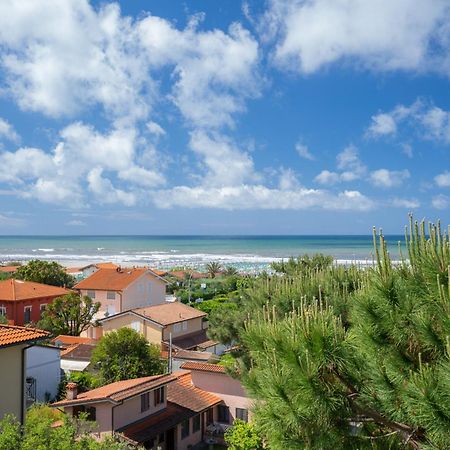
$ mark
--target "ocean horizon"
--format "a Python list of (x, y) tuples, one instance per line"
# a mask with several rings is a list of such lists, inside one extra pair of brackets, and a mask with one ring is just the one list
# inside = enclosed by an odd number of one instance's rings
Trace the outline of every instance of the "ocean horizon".
[[(123, 265), (146, 265), (157, 268), (186, 267), (201, 269), (210, 261), (217, 261), (224, 265), (232, 265), (242, 271), (260, 271), (268, 268), (271, 262), (307, 254), (321, 253), (333, 256), (338, 263), (346, 264), (355, 263), (364, 265), (373, 264), (373, 235), (168, 235), (42, 235), (38, 236), (26, 235), (2, 235), (0, 239), (0, 261), (27, 261), (34, 259), (57, 261), (66, 266), (73, 267), (95, 262), (111, 261)], [(398, 258), (398, 242), (404, 243), (404, 235), (386, 235), (385, 239), (393, 259)]]

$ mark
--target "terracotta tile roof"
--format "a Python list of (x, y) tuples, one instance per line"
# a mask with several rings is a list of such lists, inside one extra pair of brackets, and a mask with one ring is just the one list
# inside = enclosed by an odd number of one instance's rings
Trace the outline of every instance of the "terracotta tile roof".
[(13, 273), (21, 266), (0, 266), (0, 273)]
[(100, 269), (74, 286), (74, 288), (79, 289), (106, 290), (119, 291), (124, 290), (124, 289), (149, 270), (145, 268), (124, 268), (119, 270), (115, 269)]
[(96, 344), (98, 340), (94, 339), (85, 337), (77, 336), (63, 335), (59, 335), (52, 339), (52, 343), (56, 345), (62, 345), (62, 346), (78, 344)]
[(167, 386), (167, 407), (160, 411), (145, 418), (117, 430), (118, 432), (123, 434), (129, 441), (140, 444), (176, 426), (185, 420), (195, 416), (201, 412), (223, 401), (219, 397), (213, 394), (202, 390), (193, 386), (189, 371), (176, 371), (173, 375), (178, 379)]
[(149, 270), (151, 270), (151, 271), (160, 276), (164, 276), (168, 274), (168, 272), (164, 270), (156, 269), (153, 268)]
[(167, 388), (167, 400), (184, 408), (188, 409), (197, 413), (202, 411), (221, 402), (221, 398), (214, 394), (196, 387), (192, 384), (192, 380), (190, 372), (181, 371), (177, 371), (172, 374), (178, 377), (177, 381), (170, 383)]
[(48, 338), (50, 334), (46, 331), (34, 328), (8, 325), (0, 325), (0, 347), (22, 344), (38, 340), (42, 340)]
[(177, 379), (172, 375), (163, 375), (165, 374), (153, 376), (121, 381), (113, 383), (79, 394), (75, 400), (63, 400), (52, 404), (51, 406), (57, 407), (88, 403), (96, 401), (109, 401), (115, 403), (129, 398), (166, 384)]
[(95, 344), (77, 343), (79, 344), (74, 344), (69, 346), (69, 347), (62, 350), (60, 354), (62, 359), (70, 359), (77, 360), (90, 361), (91, 359), (92, 353), (96, 346)]
[(165, 326), (180, 322), (187, 320), (204, 317), (208, 314), (179, 302), (172, 302), (168, 303), (141, 308), (134, 310), (137, 313), (147, 317), (155, 322)]
[(181, 368), (187, 370), (195, 370), (208, 372), (213, 373), (218, 373), (225, 374), (227, 369), (223, 366), (216, 364), (193, 362), (189, 361), (183, 364), (182, 364)]
[(174, 271), (168, 272), (168, 274), (179, 279), (183, 280), (187, 278), (188, 276), (192, 278), (193, 279), (199, 279), (206, 278), (209, 276), (205, 273), (185, 270), (176, 270), (178, 271)]
[(38, 283), (13, 279), (0, 281), (0, 300), (9, 301), (14, 301), (25, 300), (34, 298), (49, 297), (56, 297), (68, 294), (73, 291), (64, 288)]
[(111, 262), (105, 262), (103, 263), (96, 263), (95, 266), (100, 269), (117, 269), (119, 266)]

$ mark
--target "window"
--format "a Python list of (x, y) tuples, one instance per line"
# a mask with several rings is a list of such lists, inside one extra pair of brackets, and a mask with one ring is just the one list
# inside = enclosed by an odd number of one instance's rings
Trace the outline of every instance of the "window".
[(185, 322), (182, 322), (182, 327), (183, 331), (186, 331), (187, 329), (187, 325), (188, 325), (187, 321), (183, 321)]
[(174, 333), (177, 333), (181, 331), (181, 323), (175, 323), (173, 327)]
[(141, 412), (145, 412), (145, 411), (149, 410), (150, 406), (150, 397), (149, 392), (147, 392), (141, 395)]
[(248, 422), (248, 410), (246, 409), (240, 408), (236, 408), (236, 419), (238, 419)]
[(1, 316), (5, 316), (6, 318), (6, 307), (4, 306), (0, 306), (0, 314)]
[(41, 304), (40, 307), (40, 316), (42, 319), (43, 313), (46, 310), (47, 304)]
[(87, 414), (87, 420), (94, 421), (96, 420), (96, 408), (94, 407), (86, 407), (85, 410)]
[(107, 299), (111, 300), (115, 300), (116, 296), (116, 292), (114, 291), (107, 291)]
[(163, 432), (164, 433), (160, 433), (158, 440), (159, 443), (163, 443), (165, 440), (165, 433)]
[(218, 405), (218, 422), (223, 423), (229, 423), (229, 409), (227, 406), (223, 405)]
[(164, 386), (154, 390), (154, 402), (155, 406), (165, 402), (164, 401), (165, 390)]
[(137, 332), (140, 332), (140, 322), (138, 321), (133, 321), (131, 324), (131, 328)]
[(87, 290), (87, 296), (91, 298), (91, 299), (95, 299), (96, 295), (94, 294), (96, 294), (95, 290)]
[(206, 424), (207, 426), (213, 423), (214, 421), (214, 419), (213, 408), (211, 408), (207, 411), (206, 416)]
[(181, 438), (183, 439), (189, 436), (189, 418), (181, 423)]
[(194, 433), (200, 430), (200, 421), (201, 417), (200, 414), (193, 418), (193, 433)]
[(105, 316), (107, 317), (111, 315), (115, 315), (116, 311), (115, 310), (115, 306), (113, 305), (107, 305), (106, 310)]
[(24, 323), (26, 324), (31, 322), (31, 315), (32, 307), (30, 306), (26, 306), (24, 309)]

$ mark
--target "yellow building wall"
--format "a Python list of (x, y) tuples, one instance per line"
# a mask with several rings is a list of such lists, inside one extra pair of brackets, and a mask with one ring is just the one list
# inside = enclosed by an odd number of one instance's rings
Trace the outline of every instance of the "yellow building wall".
[(184, 331), (182, 328), (178, 331), (175, 331), (174, 324), (165, 327), (163, 336), (165, 340), (169, 340), (169, 334), (172, 333), (172, 338), (176, 338), (202, 331), (202, 318), (197, 318), (195, 319), (187, 320), (187, 327)]
[(13, 414), (19, 420), (21, 420), (21, 416), (24, 406), (24, 393), (23, 388), (24, 382), (22, 370), (22, 349), (25, 347), (19, 345), (0, 349), (0, 420), (7, 414)]
[(152, 324), (145, 320), (131, 314), (125, 314), (125, 315), (103, 322), (103, 334), (113, 331), (117, 330), (123, 327), (128, 327), (133, 328), (133, 324), (139, 324), (137, 331), (145, 337), (149, 343), (160, 344), (162, 339), (162, 328)]

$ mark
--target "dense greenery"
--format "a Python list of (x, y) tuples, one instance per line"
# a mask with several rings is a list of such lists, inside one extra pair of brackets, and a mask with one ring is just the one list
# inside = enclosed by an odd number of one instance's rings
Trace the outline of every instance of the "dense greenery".
[(59, 384), (57, 397), (59, 401), (66, 398), (66, 387), (69, 382), (73, 382), (77, 383), (77, 387), (78, 393), (85, 392), (100, 386), (100, 382), (96, 376), (90, 372), (81, 372), (73, 371), (68, 375), (63, 375)]
[(279, 273), (284, 273), (290, 275), (295, 275), (296, 273), (303, 272), (307, 269), (312, 270), (323, 270), (330, 267), (333, 262), (333, 257), (321, 254), (315, 254), (311, 256), (305, 255), (301, 256), (297, 258), (290, 257), (287, 261), (275, 262), (271, 264), (272, 269)]
[[(132, 449), (128, 445), (114, 441), (111, 437), (99, 442), (88, 434), (92, 429), (92, 425), (82, 418), (76, 419), (72, 419), (56, 410), (52, 409), (47, 406), (41, 406), (35, 405), (27, 413), (26, 423), (24, 427), (21, 427), (18, 421), (11, 415), (5, 417), (0, 423), (0, 450), (122, 450)], [(57, 421), (61, 421), (59, 426), (51, 426)]]
[(94, 302), (90, 297), (86, 296), (80, 297), (80, 295), (74, 292), (57, 298), (47, 306), (39, 323), (39, 327), (48, 330), (55, 336), (60, 334), (78, 336), (89, 327), (100, 307), (100, 302)]
[(50, 262), (38, 260), (31, 260), (25, 265), (20, 266), (14, 274), (13, 277), (18, 279), (62, 287), (72, 287), (75, 283), (75, 278), (67, 273), (66, 272), (63, 266), (62, 266), (56, 262)]
[(228, 450), (258, 450), (263, 449), (262, 442), (254, 426), (251, 424), (238, 419), (233, 422), (233, 426), (229, 428), (226, 432), (224, 437), (225, 441), (228, 445)]
[(139, 333), (132, 329), (127, 327), (123, 327), (115, 331), (110, 332), (102, 337), (94, 351), (91, 360), (93, 365), (98, 368), (100, 375), (102, 384), (106, 384), (117, 381), (159, 374), (164, 373), (165, 367), (160, 358), (160, 350), (159, 346), (153, 344), (149, 344), (145, 338)]
[(426, 232), (424, 224), (411, 223), (406, 245), (408, 253), (401, 264), (392, 264), (382, 234), (376, 241), (376, 259), (374, 267), (365, 269), (338, 267), (327, 264), (321, 266), (296, 264), (294, 269), (284, 268), (281, 275), (259, 277), (244, 290), (237, 310), (220, 319), (211, 317), (210, 333), (224, 342), (233, 342), (239, 349), (234, 355), (239, 363), (239, 373), (249, 392), (257, 401), (253, 417), (270, 449), (436, 449), (447, 450), (450, 437), (450, 289), (449, 281), (450, 242), (439, 226), (431, 225)]

